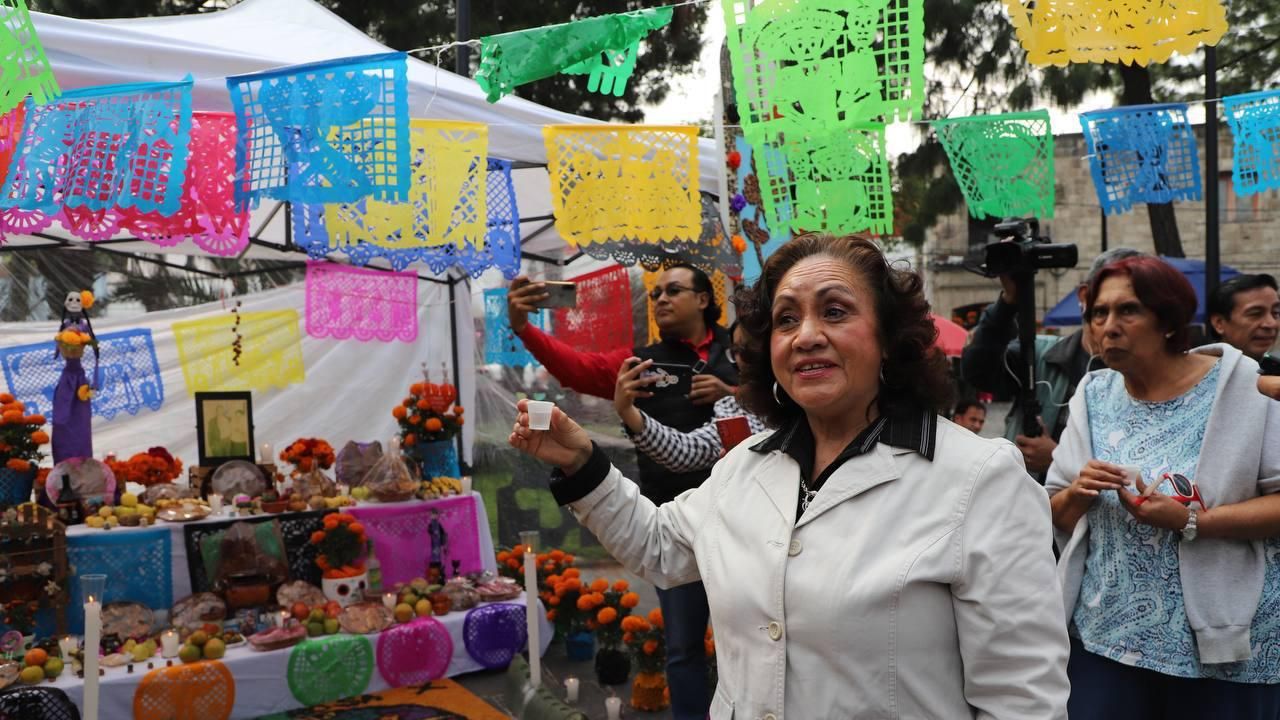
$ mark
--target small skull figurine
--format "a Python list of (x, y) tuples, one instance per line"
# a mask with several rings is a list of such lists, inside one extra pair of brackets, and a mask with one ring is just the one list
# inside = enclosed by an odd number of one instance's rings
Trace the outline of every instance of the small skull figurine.
[(69, 291), (64, 301), (64, 307), (69, 314), (77, 315), (83, 312), (83, 303), (80, 291)]
[(343, 608), (364, 600), (364, 594), (367, 587), (367, 576), (361, 575), (353, 578), (322, 578), (322, 584), (324, 593), (329, 599), (337, 601)]

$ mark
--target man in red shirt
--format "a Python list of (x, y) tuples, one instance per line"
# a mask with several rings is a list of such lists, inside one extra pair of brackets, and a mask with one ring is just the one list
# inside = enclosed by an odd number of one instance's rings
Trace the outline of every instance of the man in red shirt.
[[(738, 372), (732, 361), (728, 331), (716, 323), (721, 315), (710, 280), (703, 271), (689, 264), (669, 265), (649, 294), (662, 340), (644, 347), (622, 348), (607, 352), (583, 352), (567, 345), (528, 323), (528, 316), (548, 295), (544, 285), (522, 276), (513, 281), (508, 294), (508, 311), (512, 329), (527, 349), (565, 388), (611, 400), (622, 364), (632, 356), (673, 366), (687, 366), (693, 375), (689, 395), (655, 388), (634, 405), (658, 422), (686, 433), (712, 421), (714, 402), (735, 392)], [(704, 640), (709, 612), (703, 583), (699, 582), (658, 591), (664, 618), (668, 654), (667, 672), (674, 718), (704, 720), (710, 707)], [(710, 471), (672, 472), (644, 454), (638, 452), (639, 482), (642, 493), (656, 504), (668, 502), (682, 492), (698, 486), (708, 477)]]

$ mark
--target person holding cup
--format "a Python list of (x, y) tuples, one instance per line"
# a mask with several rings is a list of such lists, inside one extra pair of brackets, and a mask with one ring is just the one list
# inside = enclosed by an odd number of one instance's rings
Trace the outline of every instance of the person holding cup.
[[(736, 444), (766, 429), (762, 419), (742, 408), (735, 395), (722, 398), (713, 405), (713, 420), (687, 433), (659, 422), (636, 407), (636, 400), (653, 396), (649, 388), (658, 378), (645, 374), (653, 365), (652, 361), (631, 357), (622, 367), (615, 387), (614, 406), (637, 450), (670, 470), (684, 472), (707, 469)], [(746, 341), (745, 333), (736, 321), (728, 329), (733, 342), (732, 353), (741, 371), (741, 349)], [(546, 429), (535, 424), (531, 411), (531, 428)]]
[(1156, 257), (1135, 257), (1104, 267), (1087, 287), (1086, 316), (1108, 369), (1086, 374), (1071, 401), (1070, 418), (1047, 477), (1062, 573), (1065, 611), (1071, 642), (1071, 717), (1143, 719), (1218, 717), (1275, 719), (1280, 710), (1280, 587), (1280, 494), (1280, 446), (1274, 441), (1280, 429), (1280, 408), (1255, 390), (1258, 364), (1228, 344), (1210, 345), (1188, 352), (1190, 325), (1198, 302), (1192, 286), (1180, 272)]
[(716, 634), (718, 681), (709, 718), (910, 718), (1065, 719), (1068, 644), (1051, 548), (1049, 502), (1009, 441), (979, 438), (937, 415), (949, 403), (950, 380), (919, 274), (890, 266), (875, 243), (861, 238), (802, 234), (771, 254), (755, 287), (739, 291), (740, 322), (747, 331), (740, 398), (777, 430), (763, 438), (741, 443), (715, 465), (707, 482), (660, 506), (644, 497), (570, 417), (555, 409), (549, 431), (532, 431), (523, 400), (509, 442), (513, 447), (554, 466), (551, 490), (627, 569), (663, 588), (700, 579), (706, 587)]

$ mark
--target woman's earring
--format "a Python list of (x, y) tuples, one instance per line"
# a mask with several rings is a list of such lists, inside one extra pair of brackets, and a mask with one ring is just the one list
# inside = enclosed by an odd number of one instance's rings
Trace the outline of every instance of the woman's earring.
[(887, 386), (887, 383), (885, 379), (883, 361), (879, 369), (879, 376), (880, 384)]
[(775, 402), (779, 405), (783, 404), (779, 397), (778, 390), (778, 383), (775, 381), (773, 384), (773, 395)]
[(1171, 339), (1175, 334), (1175, 332), (1171, 331), (1167, 333), (1163, 336), (1167, 339)]

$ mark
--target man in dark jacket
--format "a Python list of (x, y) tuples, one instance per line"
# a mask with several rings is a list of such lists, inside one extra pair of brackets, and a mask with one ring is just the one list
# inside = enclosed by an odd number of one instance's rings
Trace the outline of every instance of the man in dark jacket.
[(1235, 347), (1254, 360), (1258, 360), (1274, 346), (1280, 329), (1280, 295), (1275, 278), (1268, 274), (1240, 274), (1220, 284), (1216, 291), (1208, 298), (1206, 312), (1211, 338), (1216, 342), (1224, 342)]
[[(1022, 413), (1016, 402), (1006, 419), (1005, 437), (1015, 443), (1023, 454), (1028, 473), (1041, 478), (1052, 462), (1052, 454), (1067, 423), (1067, 406), (1079, 382), (1088, 371), (1102, 367), (1101, 359), (1094, 357), (1092, 340), (1085, 322), (1082, 328), (1065, 337), (1040, 335), (1036, 339), (1036, 362), (1037, 396), (1041, 406), (1040, 421), (1045, 431), (1033, 438), (1022, 434)], [(966, 381), (979, 390), (1002, 395), (1016, 394), (1020, 386), (1013, 370), (1020, 361), (1020, 344), (1017, 340), (1016, 288), (1010, 277), (1001, 276), (1002, 291), (1000, 297), (983, 312), (961, 359), (961, 373)], [(1117, 248), (1101, 254), (1095, 259), (1088, 274), (1077, 290), (1082, 316), (1088, 285), (1104, 266), (1123, 259), (1146, 254), (1129, 248)]]
[[(712, 421), (714, 402), (735, 392), (739, 376), (728, 352), (732, 344), (726, 330), (717, 324), (720, 313), (709, 277), (693, 265), (679, 264), (667, 267), (650, 294), (662, 340), (644, 347), (626, 348), (611, 352), (582, 352), (559, 341), (528, 323), (528, 316), (547, 295), (544, 285), (521, 277), (513, 281), (507, 298), (511, 326), (529, 351), (565, 387), (612, 401), (619, 371), (629, 357), (694, 368), (690, 395), (657, 390), (636, 402), (636, 407), (657, 421), (685, 433)], [(666, 629), (668, 678), (674, 718), (705, 718), (710, 706), (704, 639), (709, 613), (705, 591), (701, 582), (658, 591)], [(699, 486), (709, 475), (709, 470), (676, 473), (668, 470), (644, 454), (638, 452), (639, 482), (642, 493), (656, 504), (668, 502), (686, 490)]]

